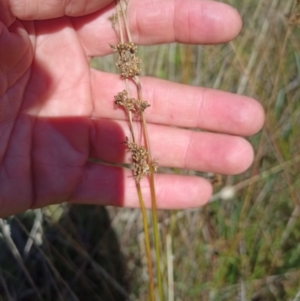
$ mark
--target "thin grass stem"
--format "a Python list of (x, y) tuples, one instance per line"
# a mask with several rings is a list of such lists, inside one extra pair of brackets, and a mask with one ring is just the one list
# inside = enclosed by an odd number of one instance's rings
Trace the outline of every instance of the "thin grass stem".
[(143, 218), (144, 237), (145, 243), (146, 252), (148, 269), (149, 279), (149, 290), (150, 300), (152, 301), (156, 300), (155, 299), (154, 291), (155, 293), (154, 286), (153, 271), (152, 267), (151, 254), (150, 242), (149, 235), (147, 219), (146, 211), (142, 195), (140, 183), (136, 183), (138, 195), (139, 197), (140, 206)]
[[(144, 137), (145, 148), (147, 152), (147, 161), (146, 165), (148, 165), (151, 196), (152, 220), (153, 224), (156, 258), (157, 281), (160, 301), (163, 301), (163, 293), (162, 278), (160, 268), (160, 250), (158, 224), (157, 219), (156, 196), (154, 178), (154, 165), (151, 153), (146, 119), (143, 110), (139, 111), (142, 128), (142, 133)], [(148, 261), (149, 281), (150, 300), (155, 300), (154, 291), (154, 287), (151, 256), (150, 251), (150, 243), (147, 218), (145, 207), (139, 182), (140, 176), (136, 177), (136, 185), (141, 209), (143, 217), (143, 221), (145, 236), (146, 253)], [(120, 11), (122, 15), (128, 42), (132, 44), (132, 39), (125, 10), (127, 11), (127, 1), (120, 0), (116, 5), (117, 13), (121, 43), (124, 43), (124, 39), (120, 17)], [(125, 78), (127, 95), (129, 93), (128, 76), (133, 80), (137, 88), (138, 100), (142, 105), (143, 102), (142, 91), (139, 76), (139, 70), (136, 75), (130, 76), (125, 69), (121, 75)], [(132, 113), (127, 108), (128, 117), (130, 125), (131, 139), (135, 145), (135, 137), (133, 129)]]
[[(121, 43), (124, 43), (123, 31), (122, 29), (120, 17), (119, 13), (118, 4), (116, 4), (116, 11), (119, 28), (120, 38)], [(120, 6), (122, 5), (120, 4), (119, 4)]]
[[(157, 210), (157, 204), (155, 187), (153, 162), (150, 145), (146, 119), (144, 114), (142, 111), (141, 115), (144, 134), (146, 147), (149, 155), (149, 177), (151, 197), (151, 204), (152, 218), (154, 238), (156, 258), (156, 265), (157, 281), (160, 301), (164, 300), (163, 295), (163, 291), (162, 276), (160, 266), (160, 240), (158, 227)], [(138, 100), (141, 101), (143, 100), (142, 95), (142, 90), (139, 78), (137, 75), (134, 79), (136, 84), (138, 92)]]
[[(137, 191), (143, 219), (143, 226), (145, 235), (144, 236), (146, 251), (148, 269), (149, 279), (149, 293), (151, 301), (155, 301), (155, 292), (153, 274), (153, 270), (151, 256), (150, 240), (148, 228), (148, 224), (145, 206), (141, 190), (140, 182), (136, 182)], [(123, 17), (124, 22), (127, 36), (129, 42), (132, 42), (131, 35), (130, 33), (126, 15), (124, 9), (123, 5), (122, 0), (119, 3)], [(132, 113), (130, 110), (126, 110), (128, 114), (129, 123), (131, 136), (132, 141), (135, 143), (135, 137), (133, 128)], [(119, 12), (118, 6), (117, 8), (117, 15), (119, 27), (121, 44), (124, 43), (123, 31), (122, 30)], [(125, 82), (126, 86), (126, 90), (129, 95), (129, 90), (128, 79), (126, 78)]]
[[(127, 21), (127, 17), (125, 13), (124, 7), (123, 6), (121, 1), (120, 4), (120, 5), (124, 21), (126, 31), (129, 43), (130, 42), (132, 42), (131, 34), (129, 28), (128, 22)], [(127, 5), (126, 2), (125, 5)]]

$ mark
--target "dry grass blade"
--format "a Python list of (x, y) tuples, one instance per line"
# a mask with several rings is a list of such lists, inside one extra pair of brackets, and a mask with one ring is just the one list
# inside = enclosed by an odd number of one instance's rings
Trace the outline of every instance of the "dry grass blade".
[(25, 275), (26, 278), (34, 290), (38, 299), (39, 300), (43, 300), (42, 296), (40, 294), (38, 289), (25, 265), (24, 264), (23, 260), (14, 242), (11, 237), (9, 227), (5, 220), (1, 219), (0, 220), (0, 226), (2, 233), (4, 239), (7, 244), (7, 246), (11, 251), (22, 270)]

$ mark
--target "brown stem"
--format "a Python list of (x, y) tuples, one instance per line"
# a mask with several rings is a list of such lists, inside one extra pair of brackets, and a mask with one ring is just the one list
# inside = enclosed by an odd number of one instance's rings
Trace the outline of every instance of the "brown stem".
[[(132, 42), (131, 34), (129, 28), (126, 15), (122, 4), (122, 1), (120, 1), (120, 4), (123, 17), (125, 26), (128, 39), (129, 42)], [(126, 1), (125, 3), (125, 7), (127, 5)]]
[(120, 17), (119, 12), (118, 5), (122, 6), (121, 5), (121, 3), (117, 4), (116, 5), (116, 11), (118, 23), (119, 26), (120, 38), (121, 43), (124, 43), (123, 31), (122, 29)]

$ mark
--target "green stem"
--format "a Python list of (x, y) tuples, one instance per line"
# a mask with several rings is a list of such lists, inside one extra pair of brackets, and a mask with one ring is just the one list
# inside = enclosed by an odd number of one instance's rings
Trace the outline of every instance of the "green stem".
[[(151, 200), (152, 218), (154, 233), (155, 250), (156, 254), (156, 265), (157, 279), (159, 295), (159, 300), (163, 301), (163, 292), (162, 277), (160, 267), (160, 243), (158, 227), (157, 215), (156, 196), (154, 178), (153, 162), (151, 152), (147, 127), (146, 119), (143, 113), (141, 113), (142, 124), (145, 140), (146, 148), (148, 152), (149, 176), (151, 196)], [(148, 261), (149, 278), (149, 282), (150, 300), (155, 300), (154, 292), (154, 288), (152, 266), (150, 250), (150, 244), (149, 237), (148, 226), (145, 207), (143, 200), (140, 184), (136, 183), (140, 204), (141, 209), (143, 216), (143, 220), (145, 236), (145, 240), (146, 250)], [(123, 1), (120, 0), (119, 4), (120, 6), (124, 21), (125, 26), (125, 30), (127, 34), (128, 41), (132, 43), (132, 40), (128, 24), (127, 17), (123, 5), (122, 6)], [(136, 84), (138, 93), (138, 99), (142, 102), (142, 91), (140, 82), (138, 76), (132, 78)], [(120, 34), (121, 32), (121, 27), (119, 13), (118, 11), (118, 20), (120, 28)], [(131, 130), (132, 128), (132, 116), (129, 115), (130, 125), (131, 123)], [(132, 138), (134, 142), (133, 131), (132, 131)], [(121, 42), (123, 42), (123, 38), (121, 35)], [(125, 8), (127, 4), (125, 1)]]
[(146, 252), (148, 269), (149, 279), (149, 291), (150, 299), (151, 301), (155, 301), (154, 285), (153, 274), (151, 256), (150, 242), (149, 235), (147, 218), (146, 211), (142, 195), (140, 183), (136, 183), (139, 200), (141, 210), (143, 219), (144, 236)]
[[(145, 206), (144, 204), (140, 183), (136, 182), (136, 184), (139, 200), (141, 210), (142, 214), (143, 222), (144, 236), (146, 253), (148, 269), (149, 281), (149, 291), (150, 299), (151, 301), (155, 301), (155, 293), (153, 275), (152, 261), (151, 257), (150, 238), (148, 228), (148, 223)], [(131, 137), (132, 140), (135, 144), (135, 140), (132, 122), (132, 115), (130, 111), (128, 111), (128, 115), (130, 127)]]
[[(149, 280), (149, 293), (150, 301), (155, 301), (155, 290), (153, 276), (152, 260), (151, 257), (150, 238), (148, 228), (148, 221), (145, 207), (141, 190), (140, 182), (136, 182), (136, 184), (139, 200), (141, 210), (142, 214), (143, 222), (144, 236), (146, 253), (148, 270)], [(132, 141), (135, 143), (135, 138), (133, 128), (132, 113), (128, 110), (127, 112), (129, 121), (131, 136)], [(129, 96), (129, 88), (128, 81), (126, 78), (126, 89)]]
[[(149, 177), (151, 197), (151, 202), (152, 218), (154, 238), (155, 246), (156, 260), (156, 264), (157, 280), (159, 295), (159, 301), (163, 301), (163, 293), (162, 276), (160, 268), (160, 240), (158, 227), (157, 210), (157, 204), (155, 186), (154, 177), (153, 162), (150, 145), (146, 119), (144, 113), (141, 113), (142, 122), (145, 140), (146, 148), (148, 152), (149, 160)], [(138, 99), (142, 102), (142, 91), (140, 82), (137, 76), (133, 79), (136, 84), (138, 92)]]
[(163, 293), (162, 276), (160, 266), (160, 240), (158, 226), (156, 200), (156, 196), (154, 180), (154, 173), (152, 165), (150, 165), (150, 176), (149, 174), (150, 180), (151, 199), (152, 207), (151, 206), (152, 214), (152, 219), (154, 234), (155, 249), (156, 257), (156, 265), (157, 279), (159, 295), (159, 301), (163, 301)]

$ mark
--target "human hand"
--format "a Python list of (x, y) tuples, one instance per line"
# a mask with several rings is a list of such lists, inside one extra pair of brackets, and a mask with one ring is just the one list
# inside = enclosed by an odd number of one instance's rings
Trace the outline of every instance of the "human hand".
[[(110, 162), (129, 162), (129, 155), (122, 143), (128, 135), (128, 126), (124, 112), (114, 109), (114, 95), (125, 87), (119, 76), (94, 70), (89, 67), (89, 59), (94, 56), (102, 56), (112, 52), (109, 45), (119, 42), (108, 18), (114, 11), (113, 1), (106, 0), (74, 1), (32, 1), (0, 0), (0, 116), (1, 150), (0, 181), (0, 216), (8, 216), (25, 210), (62, 202), (83, 203), (137, 207), (138, 201), (135, 184), (130, 171), (118, 167), (91, 162), (90, 157)], [(152, 106), (146, 110), (153, 157), (157, 159), (160, 165), (226, 174), (235, 174), (245, 171), (253, 161), (253, 149), (242, 136), (254, 135), (262, 126), (265, 117), (261, 106), (255, 101), (247, 97), (202, 88), (190, 87), (151, 78), (141, 77), (144, 97)], [(130, 0), (128, 9), (130, 29), (135, 43), (144, 45), (170, 42), (213, 44), (229, 41), (237, 35), (241, 27), (241, 21), (238, 13), (227, 5), (211, 1), (180, 1), (168, 0), (162, 1)], [(207, 202), (212, 192), (211, 185), (205, 180), (198, 177), (159, 174), (155, 176), (158, 204), (159, 208), (183, 208), (199, 206)], [(145, 201), (150, 206), (147, 178), (140, 182), (145, 192)], [(202, 128), (200, 133), (186, 128)], [(181, 130), (172, 126), (186, 127)]]

